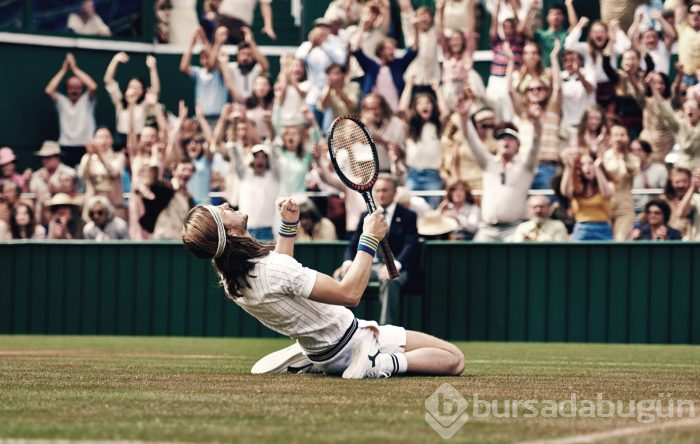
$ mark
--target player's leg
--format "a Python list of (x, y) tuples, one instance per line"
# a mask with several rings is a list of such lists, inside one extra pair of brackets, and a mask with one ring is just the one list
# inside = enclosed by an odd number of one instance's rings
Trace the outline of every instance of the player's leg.
[(308, 358), (299, 344), (296, 341), (289, 346), (265, 356), (253, 365), (251, 372), (253, 374), (271, 374), (294, 373), (320, 373), (320, 370), (313, 365), (312, 361)]
[(463, 372), (465, 365), (465, 359), (461, 350), (454, 345), (448, 342), (430, 335), (421, 332), (406, 330), (406, 338), (405, 355), (407, 362), (407, 372), (417, 374), (442, 375), (450, 375), (455, 376), (459, 375)]

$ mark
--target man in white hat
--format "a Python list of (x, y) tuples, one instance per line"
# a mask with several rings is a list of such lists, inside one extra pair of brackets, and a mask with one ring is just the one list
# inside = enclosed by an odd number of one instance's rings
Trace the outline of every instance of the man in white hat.
[[(91, 139), (95, 131), (96, 126), (94, 114), (96, 99), (97, 83), (89, 75), (79, 68), (74, 57), (71, 53), (67, 53), (61, 67), (47, 85), (44, 92), (55, 102), (59, 118), (60, 135), (57, 143), (64, 148), (66, 162), (72, 166), (78, 165), (85, 151), (85, 146)], [(74, 74), (66, 80), (66, 94), (58, 93), (58, 86), (69, 71)]]
[(30, 192), (35, 193), (39, 204), (43, 204), (47, 200), (61, 188), (60, 175), (65, 174), (75, 177), (76, 173), (75, 169), (64, 164), (61, 160), (61, 149), (59, 144), (55, 141), (44, 141), (39, 151), (35, 152), (36, 156), (41, 157), (42, 168), (33, 173), (29, 186)]

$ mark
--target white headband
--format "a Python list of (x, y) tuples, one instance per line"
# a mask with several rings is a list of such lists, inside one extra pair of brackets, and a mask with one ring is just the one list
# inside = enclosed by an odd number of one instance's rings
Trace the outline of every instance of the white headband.
[(214, 258), (220, 257), (224, 250), (226, 245), (226, 232), (224, 224), (218, 211), (216, 207), (211, 205), (202, 206), (210, 212), (210, 213), (214, 219), (217, 226), (218, 239), (216, 252)]

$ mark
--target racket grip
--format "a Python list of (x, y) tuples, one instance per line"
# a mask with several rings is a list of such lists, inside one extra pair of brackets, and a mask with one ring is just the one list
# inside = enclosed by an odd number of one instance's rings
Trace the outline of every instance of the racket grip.
[(381, 240), (381, 247), (384, 263), (387, 268), (388, 273), (391, 279), (396, 279), (399, 277), (399, 273), (396, 267), (393, 254), (386, 238)]

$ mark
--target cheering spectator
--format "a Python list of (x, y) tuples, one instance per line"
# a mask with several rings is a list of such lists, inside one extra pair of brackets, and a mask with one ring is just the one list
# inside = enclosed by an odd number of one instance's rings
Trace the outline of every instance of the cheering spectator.
[(113, 139), (109, 129), (103, 127), (96, 131), (93, 141), (86, 145), (86, 153), (83, 157), (78, 168), (78, 175), (86, 185), (85, 197), (88, 201), (92, 196), (101, 195), (107, 198), (115, 209), (115, 213), (125, 220), (126, 210), (124, 202), (121, 174), (125, 164), (125, 158), (123, 153), (113, 151)]
[(578, 53), (574, 51), (566, 50), (563, 55), (563, 70), (561, 74), (561, 91), (562, 125), (570, 130), (571, 136), (577, 133), (584, 114), (589, 107), (595, 105), (595, 87), (596, 83), (591, 73), (582, 71), (583, 57)]
[(399, 0), (403, 36), (405, 42), (411, 42), (418, 39), (418, 49), (416, 58), (409, 64), (404, 75), (406, 81), (412, 78), (414, 85), (431, 85), (440, 80), (440, 67), (438, 61), (438, 45), (439, 41), (438, 28), (434, 26), (432, 12), (426, 5), (414, 10), (410, 0)]
[(528, 200), (529, 220), (522, 223), (517, 226), (513, 241), (518, 242), (565, 242), (569, 239), (566, 227), (561, 221), (550, 219), (550, 207), (549, 200), (546, 196), (538, 195), (533, 195)]
[[(64, 152), (66, 163), (72, 167), (77, 165), (85, 152), (85, 146), (94, 133), (96, 128), (94, 113), (96, 98), (97, 84), (89, 75), (79, 68), (74, 57), (71, 53), (67, 53), (60, 70), (49, 82), (44, 91), (55, 103), (59, 119), (59, 129), (60, 133), (58, 141)], [(60, 83), (69, 71), (74, 74), (66, 80), (66, 95), (61, 94), (57, 89)]]
[(30, 192), (35, 193), (40, 213), (44, 202), (57, 192), (60, 187), (59, 181), (61, 174), (76, 175), (76, 171), (72, 168), (66, 165), (61, 162), (61, 149), (58, 143), (53, 141), (45, 141), (42, 145), (41, 149), (34, 154), (41, 157), (42, 168), (33, 173), (29, 186)]
[[(546, 68), (542, 62), (542, 53), (539, 46), (536, 42), (528, 41), (523, 48), (523, 62), (519, 69), (515, 70), (512, 68), (512, 77), (508, 82), (509, 88), (513, 88), (523, 97), (526, 93), (530, 82), (535, 81), (543, 82), (548, 88), (551, 83), (551, 74), (550, 69)], [(510, 50), (509, 45), (505, 45), (505, 50), (510, 60), (514, 60), (514, 55)], [(552, 56), (556, 50), (557, 61), (560, 47), (556, 44), (550, 55), (550, 65)]]
[(28, 178), (31, 178), (31, 170), (25, 170), (24, 174), (21, 175), (16, 172), (16, 157), (12, 149), (8, 147), (2, 147), (0, 150), (0, 186), (1, 186), (8, 182), (14, 182), (18, 187), (21, 192), (27, 190)]
[(7, 181), (2, 184), (2, 194), (0, 197), (0, 220), (9, 225), (14, 206), (17, 204), (20, 199), (21, 190), (15, 182), (11, 181)]
[(678, 58), (683, 74), (683, 83), (691, 85), (697, 84), (699, 79), (696, 76), (696, 72), (700, 65), (700, 57), (698, 56), (700, 49), (700, 1), (693, 0), (687, 8), (687, 15), (685, 12), (685, 8), (681, 5), (677, 8), (675, 20), (678, 37)]
[(640, 69), (640, 53), (635, 49), (632, 48), (625, 51), (622, 56), (620, 69), (610, 76), (616, 86), (615, 114), (623, 123), (631, 137), (637, 137), (641, 131), (642, 127), (642, 117), (646, 99), (644, 80), (644, 74)]
[[(235, 62), (230, 62), (226, 67), (221, 61), (219, 64), (222, 71), (228, 68), (228, 72), (224, 74), (224, 80), (227, 79), (226, 75), (230, 74), (230, 80), (228, 87), (231, 94), (231, 98), (236, 102), (243, 103), (253, 94), (253, 80), (259, 76), (269, 71), (269, 63), (266, 57), (260, 52), (254, 39), (250, 28), (244, 28), (244, 32), (245, 40), (238, 43)], [(221, 46), (225, 43), (228, 36), (226, 28), (221, 27), (216, 29), (215, 38), (215, 42), (211, 50), (211, 60), (219, 60)]]
[(608, 121), (604, 110), (598, 105), (593, 105), (585, 110), (578, 127), (578, 133), (575, 135), (576, 139), (571, 141), (572, 146), (591, 152), (595, 156), (601, 156), (610, 146)]
[(373, 91), (384, 97), (393, 113), (398, 109), (399, 101), (405, 85), (403, 75), (409, 65), (417, 56), (419, 41), (418, 22), (414, 24), (415, 29), (413, 41), (402, 57), (396, 59), (395, 52), (398, 44), (394, 39), (386, 37), (377, 46), (376, 53), (377, 61), (366, 54), (360, 46), (360, 40), (364, 31), (368, 30), (370, 25), (364, 17), (350, 43), (350, 48), (352, 54), (365, 72), (362, 88), (362, 97)]
[[(650, 14), (662, 25), (663, 31), (663, 38), (661, 38), (661, 32), (653, 27), (643, 25), (644, 18), (644, 14), (640, 13), (636, 15), (635, 20), (628, 30), (628, 35), (634, 47), (638, 48), (641, 53), (650, 56), (653, 62), (655, 71), (662, 73), (668, 76), (670, 69), (670, 55), (669, 48), (677, 36), (674, 28), (663, 17), (659, 11), (654, 11)], [(647, 72), (650, 69), (646, 67)]]
[(44, 239), (46, 236), (46, 229), (36, 221), (35, 211), (34, 206), (31, 201), (25, 200), (20, 200), (13, 206), (10, 224), (12, 239)]
[[(542, 130), (538, 115), (532, 115), (533, 121), (535, 122), (532, 147), (529, 152), (519, 156), (520, 136), (516, 127), (510, 122), (500, 123), (495, 129), (494, 136), (498, 141), (498, 155), (491, 155), (479, 138), (471, 121), (463, 122), (466, 132), (466, 138), (477, 162), (483, 171), (483, 192), (481, 202), (482, 221), (474, 240), (482, 242), (507, 242), (511, 240), (517, 226), (524, 218), (526, 214), (527, 191), (533, 179), (540, 147), (540, 141)], [(472, 116), (468, 111), (465, 115), (465, 121)], [(468, 101), (463, 105), (468, 109), (472, 106)]]
[(370, 131), (376, 144), (380, 170), (386, 172), (390, 170), (390, 158), (389, 153), (393, 152), (398, 155), (403, 152), (405, 141), (405, 132), (404, 125), (401, 119), (394, 115), (393, 112), (384, 97), (377, 93), (369, 93), (361, 102), (360, 118)]
[(666, 240), (682, 240), (681, 232), (668, 226), (671, 210), (667, 203), (661, 200), (651, 200), (644, 207), (644, 213), (646, 222), (637, 225), (630, 234), (630, 239), (639, 241), (644, 240), (653, 240), (657, 241)]
[(106, 197), (97, 195), (90, 198), (86, 205), (89, 221), (83, 228), (83, 238), (93, 240), (100, 242), (112, 240), (129, 240), (127, 222), (114, 214), (114, 209), (109, 201)]
[[(348, 34), (351, 36), (357, 32), (361, 33), (359, 45), (363, 52), (371, 57), (376, 54), (378, 46), (386, 37), (391, 25), (390, 8), (389, 0), (370, 0), (363, 4), (359, 16), (359, 20), (360, 26), (354, 25), (347, 28)], [(349, 73), (351, 78), (361, 78), (364, 73), (356, 58), (350, 58), (349, 63)]]
[[(421, 191), (440, 190), (444, 188), (439, 171), (442, 156), (440, 140), (444, 126), (449, 115), (449, 111), (443, 99), (441, 90), (437, 81), (431, 88), (437, 99), (430, 93), (417, 93), (412, 101), (413, 83), (414, 78), (410, 78), (402, 95), (399, 109), (406, 124), (406, 146), (405, 153), (408, 170), (404, 186), (413, 191)], [(439, 202), (439, 198), (432, 197), (427, 199), (434, 209)]]
[[(652, 147), (648, 141), (641, 139), (635, 139), (630, 144), (630, 153), (640, 158), (640, 171), (634, 176), (632, 189), (646, 189), (663, 188), (667, 182), (668, 176), (668, 171), (664, 165), (652, 161)], [(640, 214), (649, 200), (649, 195), (635, 195), (634, 199), (635, 213)], [(670, 208), (669, 210), (669, 218), (670, 216)]]
[(164, 200), (165, 206), (157, 217), (153, 233), (153, 239), (162, 239), (177, 240), (181, 239), (182, 233), (182, 227), (186, 217), (190, 210), (194, 205), (192, 198), (187, 189), (187, 185), (194, 171), (194, 166), (187, 158), (179, 161), (173, 171), (173, 176), (170, 184), (172, 188)]
[(687, 218), (688, 222), (688, 229), (685, 238), (691, 241), (700, 241), (700, 193), (700, 170), (695, 170), (692, 175), (691, 183), (684, 197), (678, 207), (678, 212), (681, 217)]
[(305, 189), (305, 179), (313, 161), (313, 157), (311, 153), (313, 145), (319, 141), (321, 137), (320, 130), (311, 111), (305, 107), (305, 114), (311, 133), (311, 137), (308, 137), (306, 128), (300, 125), (286, 126), (282, 128), (281, 137), (281, 148), (279, 151), (279, 161), (281, 176), (280, 196), (285, 197), (304, 193)]
[(475, 34), (476, 26), (476, 0), (436, 0), (436, 10), (438, 14), (442, 11), (444, 28), (452, 30), (456, 33), (462, 34), (466, 39), (474, 40), (479, 34)]
[(65, 239), (69, 240), (82, 238), (83, 221), (80, 215), (81, 211), (80, 205), (73, 201), (68, 195), (61, 193), (56, 193), (45, 205), (50, 209), (51, 215), (48, 226), (47, 239)]
[(659, 93), (658, 89), (651, 89), (656, 102), (660, 116), (667, 124), (669, 128), (675, 135), (681, 151), (681, 156), (676, 163), (677, 166), (683, 166), (691, 169), (700, 165), (700, 120), (700, 105), (695, 99), (689, 99), (684, 102), (682, 110), (682, 116), (676, 115), (668, 102), (663, 100), (663, 96)]
[(311, 201), (302, 201), (299, 205), (300, 211), (299, 222), (301, 229), (298, 233), (296, 238), (296, 242), (329, 242), (337, 240), (336, 232), (334, 224), (328, 219), (322, 216)]
[(579, 42), (583, 30), (588, 24), (590, 20), (586, 17), (581, 17), (578, 22), (570, 31), (565, 40), (565, 49), (575, 51), (584, 57), (584, 71), (592, 73), (591, 77), (596, 80), (596, 102), (606, 109), (614, 103), (615, 95), (615, 84), (611, 78), (614, 74), (613, 68), (615, 68), (618, 56), (628, 49), (631, 43), (625, 34), (620, 28), (618, 20), (611, 20), (608, 25), (600, 21), (593, 22), (590, 29), (587, 42)]
[[(226, 66), (222, 71), (216, 60), (212, 60), (208, 45), (202, 29), (200, 27), (192, 36), (190, 43), (183, 55), (180, 64), (180, 71), (189, 76), (194, 81), (195, 103), (201, 107), (204, 114), (212, 126), (216, 124), (221, 110), (227, 101), (227, 90), (222, 73), (227, 71)], [(198, 40), (204, 45), (200, 52), (199, 59), (200, 66), (191, 66), (192, 51)]]
[(670, 153), (675, 143), (675, 137), (667, 122), (661, 115), (659, 111), (659, 101), (663, 102), (670, 106), (670, 83), (668, 77), (664, 74), (657, 72), (652, 72), (646, 75), (646, 102), (643, 113), (643, 128), (640, 138), (649, 141), (653, 150), (651, 161), (658, 163), (663, 164), (667, 155)]
[(327, 109), (331, 110), (333, 119), (343, 115), (356, 114), (359, 102), (359, 84), (348, 80), (346, 74), (346, 70), (343, 66), (336, 64), (330, 64), (326, 70), (327, 78), (327, 84), (323, 89), (318, 103), (315, 108), (322, 113)]
[(283, 54), (280, 59), (280, 69), (274, 89), (275, 99), (273, 110), (276, 132), (279, 126), (304, 124), (304, 119), (301, 111), (305, 104), (305, 99), (309, 89), (310, 84), (306, 77), (306, 70), (303, 60), (294, 58), (291, 54)]
[[(566, 8), (559, 4), (555, 4), (548, 7), (545, 14), (546, 20), (548, 27), (546, 30), (542, 29), (534, 29), (530, 26), (526, 26), (522, 29), (526, 36), (536, 41), (543, 54), (550, 54), (554, 49), (555, 41), (559, 41), (560, 48), (564, 46), (568, 30), (564, 28), (564, 24), (565, 14), (568, 13), (570, 25), (569, 29), (573, 28), (574, 24), (578, 21), (573, 4), (573, 0), (565, 0)], [(539, 5), (539, 1), (532, 2), (527, 18), (526, 24), (531, 23)], [(541, 61), (545, 67), (550, 67), (550, 59), (546, 57)]]
[(273, 25), (272, 5), (272, 0), (221, 0), (217, 8), (218, 17), (217, 26), (227, 28), (227, 42), (230, 44), (238, 44), (245, 39), (245, 32), (244, 28), (251, 28), (253, 21), (254, 11), (257, 4), (260, 3), (260, 11), (264, 24), (262, 32), (275, 41), (277, 37)]
[(665, 187), (664, 194), (661, 199), (665, 201), (671, 209), (671, 215), (669, 221), (669, 226), (680, 231), (684, 238), (688, 235), (690, 223), (688, 215), (681, 212), (680, 208), (683, 201), (692, 199), (694, 191), (692, 185), (692, 171), (686, 168), (676, 166), (671, 169), (668, 180)]
[(615, 184), (615, 193), (613, 199), (612, 217), (614, 240), (626, 240), (633, 228), (635, 216), (633, 199), (631, 193), (633, 177), (640, 172), (640, 159), (630, 153), (630, 141), (627, 129), (623, 124), (616, 122), (611, 127), (610, 131), (611, 149), (605, 152), (602, 157), (605, 170)]
[(443, 216), (447, 216), (456, 220), (459, 224), (457, 229), (453, 234), (453, 240), (472, 240), (478, 228), (481, 217), (480, 209), (471, 193), (469, 186), (465, 181), (456, 181), (449, 184), (446, 190), (446, 197), (437, 208)]
[(93, 0), (83, 0), (80, 8), (77, 13), (70, 13), (68, 16), (67, 27), (76, 34), (81, 35), (95, 35), (107, 37), (111, 36), (111, 32), (108, 26), (103, 21), (97, 13), (96, 13)]
[(571, 208), (576, 222), (572, 235), (572, 240), (576, 241), (593, 240), (613, 240), (613, 234), (610, 223), (612, 208), (611, 200), (615, 192), (615, 186), (608, 181), (602, 165), (602, 158), (594, 159), (590, 153), (577, 154), (575, 149), (565, 155), (565, 167), (560, 186), (562, 196), (571, 200)]
[[(119, 63), (126, 63), (130, 60), (128, 55), (122, 51), (114, 56), (107, 69), (104, 76), (105, 87), (108, 92), (115, 107), (116, 115), (116, 130), (120, 138), (118, 145), (122, 146), (129, 131), (130, 120), (133, 119), (134, 131), (136, 135), (140, 134), (146, 123), (148, 108), (145, 101), (147, 91), (144, 81), (137, 77), (130, 78), (124, 93), (120, 90), (119, 83), (114, 79)], [(149, 70), (151, 87), (147, 90), (157, 97), (160, 93), (160, 82), (157, 70), (155, 57), (150, 55), (146, 57), (146, 65)]]
[(245, 101), (246, 111), (246, 117), (253, 125), (260, 138), (265, 141), (274, 139), (274, 130), (272, 120), (272, 111), (274, 99), (274, 93), (269, 79), (266, 75), (262, 74), (254, 78), (253, 87), (253, 92), (249, 98)]

